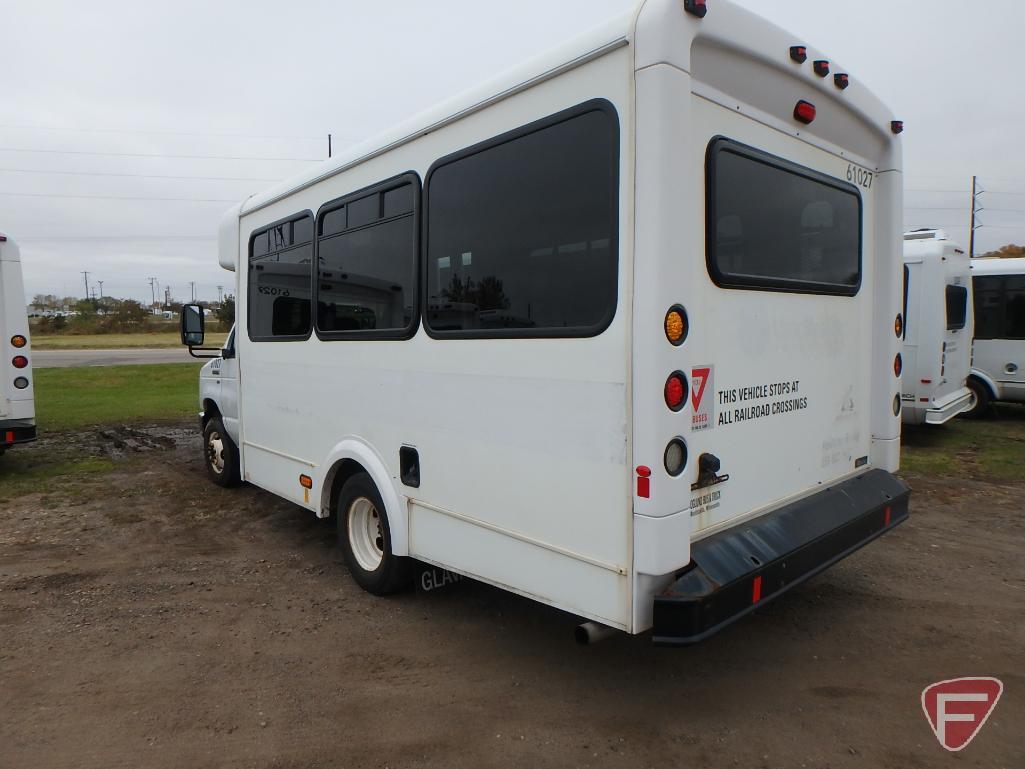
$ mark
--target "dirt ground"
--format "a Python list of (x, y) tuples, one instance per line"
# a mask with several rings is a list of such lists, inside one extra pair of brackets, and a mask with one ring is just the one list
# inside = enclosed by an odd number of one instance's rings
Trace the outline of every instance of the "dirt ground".
[[(364, 593), (350, 579), (334, 546), (334, 526), (252, 487), (223, 491), (205, 480), (193, 427), (188, 426), (135, 430), (120, 447), (97, 430), (73, 443), (54, 437), (15, 450), (33, 456), (89, 451), (113, 455), (115, 468), (26, 491), (0, 502), (0, 768), (87, 767), (446, 767), (890, 767), (897, 769), (951, 766), (1020, 769), (1025, 762), (1025, 479), (1010, 484), (909, 478), (915, 490), (909, 523), (701, 646), (684, 650), (653, 648), (648, 637), (620, 636), (586, 649), (572, 642), (573, 617), (473, 581), (381, 600)], [(995, 675), (1005, 683), (1004, 697), (976, 740), (958, 755), (939, 747), (921, 713), (920, 692), (928, 683), (963, 675)]]

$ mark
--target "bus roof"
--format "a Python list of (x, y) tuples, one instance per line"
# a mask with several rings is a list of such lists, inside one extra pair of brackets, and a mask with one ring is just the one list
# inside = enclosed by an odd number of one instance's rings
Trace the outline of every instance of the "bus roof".
[(1004, 258), (994, 257), (988, 257), (984, 258), (976, 258), (972, 260), (972, 274), (998, 275), (1021, 274), (1025, 274), (1025, 257)]

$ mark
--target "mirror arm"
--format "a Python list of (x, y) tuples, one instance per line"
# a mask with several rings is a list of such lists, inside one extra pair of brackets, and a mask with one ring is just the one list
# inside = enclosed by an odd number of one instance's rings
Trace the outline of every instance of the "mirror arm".
[(213, 352), (220, 353), (222, 348), (216, 347), (196, 347), (189, 345), (188, 348), (189, 353), (193, 358), (202, 359), (214, 359), (222, 356), (217, 354), (211, 355), (197, 355), (195, 351), (204, 352)]

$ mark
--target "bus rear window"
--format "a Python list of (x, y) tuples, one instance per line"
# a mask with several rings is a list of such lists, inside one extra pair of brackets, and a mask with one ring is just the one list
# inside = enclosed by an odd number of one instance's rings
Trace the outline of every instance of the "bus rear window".
[(964, 328), (966, 324), (968, 291), (966, 287), (953, 285), (946, 285), (946, 310), (947, 330), (959, 330)]
[(710, 143), (707, 158), (707, 263), (713, 282), (722, 287), (853, 296), (859, 289), (861, 278), (861, 197), (854, 186), (726, 139), (719, 138)]

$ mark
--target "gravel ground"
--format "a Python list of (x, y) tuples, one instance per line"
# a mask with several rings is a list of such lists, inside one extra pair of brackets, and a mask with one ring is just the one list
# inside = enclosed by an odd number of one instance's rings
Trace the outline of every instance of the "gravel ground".
[[(696, 649), (653, 649), (649, 637), (620, 636), (585, 649), (572, 642), (574, 617), (468, 580), (431, 592), (374, 599), (352, 583), (334, 546), (334, 526), (253, 487), (222, 491), (205, 480), (193, 425), (86, 432), (17, 449), (40, 457), (60, 451), (114, 457), (116, 470), (62, 482), (0, 503), (0, 768), (79, 767), (468, 767), (945, 767), (1025, 767), (1025, 481), (1009, 484), (909, 478), (915, 490), (909, 523)], [(936, 742), (921, 712), (920, 691), (930, 682), (963, 675), (994, 675), (1004, 680), (1005, 694), (978, 738), (961, 754), (947, 754)]]

